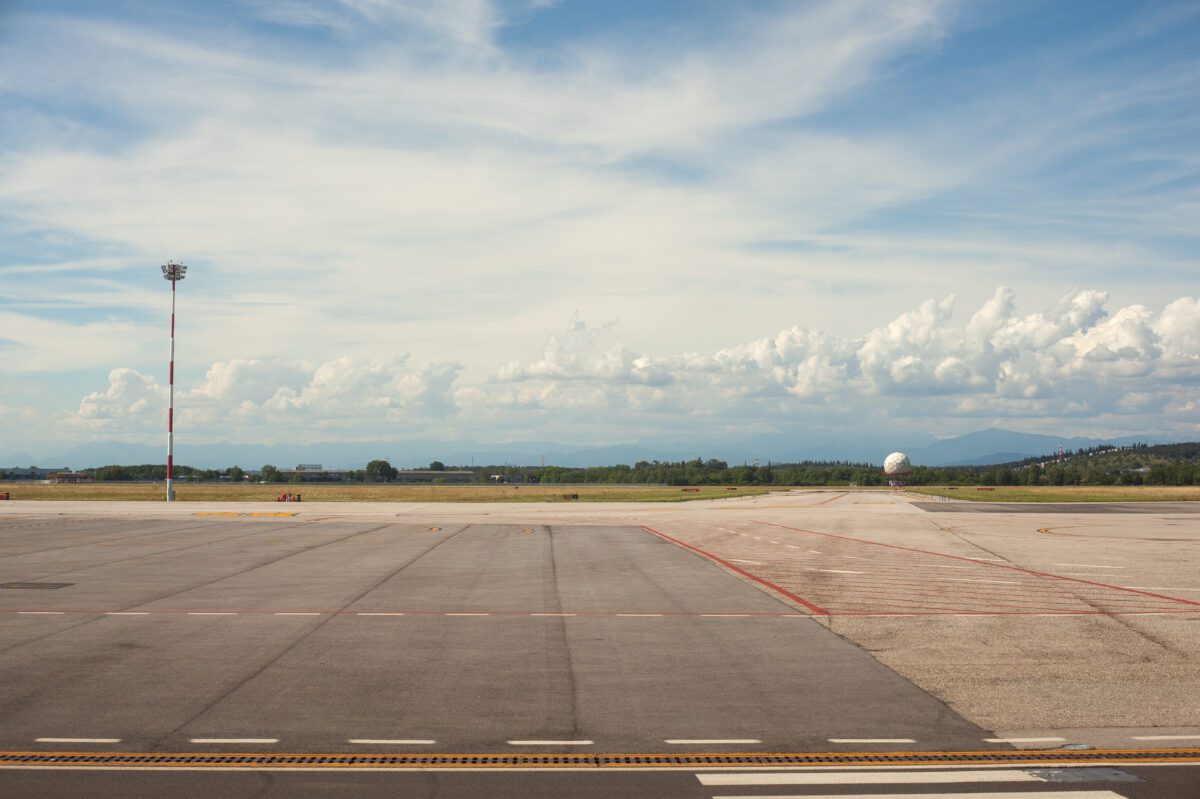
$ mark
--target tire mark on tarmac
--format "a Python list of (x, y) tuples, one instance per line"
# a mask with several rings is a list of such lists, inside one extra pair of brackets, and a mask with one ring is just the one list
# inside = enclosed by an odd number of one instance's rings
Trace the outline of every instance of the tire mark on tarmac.
[[(194, 529), (202, 525), (198, 525), (194, 527), (179, 528), (135, 534), (85, 542), (58, 547), (52, 547), (40, 550), (36, 550), (10, 555), (0, 555), (0, 559), (7, 559), (63, 550), (91, 546), (95, 546), (107, 543), (128, 541), (140, 538), (177, 532), (181, 530)], [(123, 523), (127, 524), (132, 520), (119, 520), (118, 524)], [(161, 522), (169, 524), (170, 520), (161, 520)]]
[[(190, 725), (262, 674), (299, 645), (334, 619), (338, 619), (345, 610), (373, 591), (381, 587), (422, 558), (468, 529), (470, 524), (447, 536), (438, 538), (429, 546), (384, 576), (353, 596), (334, 612), (327, 616), (321, 617), (304, 633), (291, 641), (266, 662), (223, 692), (190, 717), (169, 731), (158, 737), (152, 745), (156, 750), (164, 740)], [(359, 532), (330, 543), (338, 543), (352, 537), (382, 530), (397, 523), (388, 523), (372, 529)]]
[[(393, 523), (389, 523), (366, 530), (358, 531), (342, 537), (303, 548), (280, 556), (259, 561), (241, 570), (205, 580), (146, 599), (141, 599), (134, 603), (117, 609), (117, 611), (128, 611), (145, 605), (212, 585), (282, 561), (290, 557), (306, 553), (325, 546), (342, 542), (354, 537), (384, 529)], [(52, 631), (32, 639), (27, 639), (0, 650), (0, 655), (4, 655), (62, 633), (72, 632), (85, 625), (104, 620), (104, 614), (75, 624)], [(184, 550), (219, 542), (210, 541), (199, 544), (178, 548), (172, 551)], [(254, 535), (254, 530), (243, 535), (231, 536), (223, 540), (227, 540)], [(126, 560), (136, 560), (140, 558), (131, 558)], [(152, 554), (165, 554), (161, 552)]]
[[(568, 698), (570, 725), (565, 737), (572, 740), (580, 738), (578, 693), (574, 661), (567, 631), (567, 619), (559, 617), (554, 628), (557, 632), (558, 646), (553, 648), (547, 647), (546, 658), (549, 674), (564, 674)], [(543, 606), (546, 611), (559, 613), (563, 611), (561, 591), (559, 587), (554, 527), (547, 524), (545, 531), (545, 543), (542, 548), (542, 588)], [(556, 652), (562, 652), (557, 664), (553, 663)], [(553, 734), (560, 735), (559, 729), (555, 729)]]

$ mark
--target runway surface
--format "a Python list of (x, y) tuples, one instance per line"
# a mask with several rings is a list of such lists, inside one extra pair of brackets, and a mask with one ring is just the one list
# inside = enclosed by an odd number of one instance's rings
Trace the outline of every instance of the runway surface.
[[(1200, 796), (1200, 768), (1083, 758), (1094, 747), (1195, 761), (1200, 757), (1200, 583), (1200, 531), (1190, 512), (1162, 504), (1156, 511), (983, 512), (965, 503), (936, 503), (936, 514), (885, 493), (810, 491), (742, 500), (663, 505), (220, 505), (85, 503), (0, 503), (0, 795), (508, 796), (1057, 796), (1068, 799)], [(554, 755), (574, 771), (442, 771), (453, 754), (488, 754), (519, 767), (527, 756)], [(1037, 762), (1018, 767), (958, 753), (1071, 752), (1082, 754), (1056, 769), (1076, 782), (1032, 778)], [(756, 753), (848, 752), (844, 767), (771, 765)], [(912, 778), (889, 783), (867, 758), (912, 751)], [(741, 783), (704, 779), (703, 754), (725, 757), (723, 774), (744, 773)], [(37, 753), (127, 753), (108, 764), (89, 755), (48, 761)], [(380, 755), (378, 772), (344, 768), (358, 756)], [(237, 771), (213, 771), (229, 753), (249, 753)], [(423, 771), (385, 758), (432, 757)], [(948, 759), (940, 770), (918, 756), (943, 752)], [(162, 753), (159, 770), (139, 753)]]

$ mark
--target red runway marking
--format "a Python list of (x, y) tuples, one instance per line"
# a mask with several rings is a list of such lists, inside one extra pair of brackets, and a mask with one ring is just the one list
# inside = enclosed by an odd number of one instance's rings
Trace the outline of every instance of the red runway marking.
[(828, 611), (771, 582), (749, 572), (713, 554), (683, 542), (648, 526), (642, 525), (642, 529), (650, 533), (703, 556), (780, 594), (810, 610), (817, 615), (829, 615)]
[(753, 520), (758, 524), (829, 538), (882, 547), (890, 549), (917, 553), (972, 563), (982, 566), (1005, 569), (1016, 572), (1135, 594), (1192, 606), (1200, 607), (1200, 602), (1119, 586), (1048, 573), (1011, 565), (978, 560), (966, 557), (861, 539), (829, 533), (825, 533), (768, 522)]

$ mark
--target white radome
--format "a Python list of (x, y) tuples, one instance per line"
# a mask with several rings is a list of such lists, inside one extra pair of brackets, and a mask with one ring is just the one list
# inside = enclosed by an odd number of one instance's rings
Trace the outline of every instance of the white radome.
[(885, 459), (883, 467), (883, 472), (887, 475), (906, 475), (912, 472), (912, 466), (910, 460), (907, 455), (901, 452), (894, 452)]

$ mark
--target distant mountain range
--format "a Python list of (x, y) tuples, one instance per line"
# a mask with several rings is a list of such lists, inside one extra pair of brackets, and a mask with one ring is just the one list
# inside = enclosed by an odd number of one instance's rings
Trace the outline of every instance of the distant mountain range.
[[(360, 468), (372, 459), (382, 458), (399, 467), (420, 467), (436, 459), (450, 465), (552, 465), (572, 467), (596, 466), (643, 461), (675, 461), (697, 458), (717, 458), (733, 463), (827, 460), (879, 463), (894, 449), (906, 452), (914, 464), (935, 466), (999, 464), (1054, 453), (1059, 446), (1074, 450), (1103, 444), (1172, 443), (1182, 439), (1158, 435), (1127, 436), (1112, 438), (1057, 437), (992, 428), (940, 440), (926, 434), (812, 434), (790, 440), (779, 436), (752, 438), (735, 441), (701, 440), (662, 445), (641, 443), (576, 447), (548, 441), (527, 441), (493, 444), (459, 440), (428, 440), (318, 443), (306, 445), (270, 444), (192, 444), (176, 441), (175, 462), (202, 468), (223, 468), (234, 465), (255, 469), (266, 463), (287, 467), (302, 463), (318, 463), (328, 468)], [(96, 442), (57, 452), (0, 452), (0, 467), (27, 466), (84, 468), (113, 464), (161, 463), (165, 460), (163, 448), (123, 442)]]

